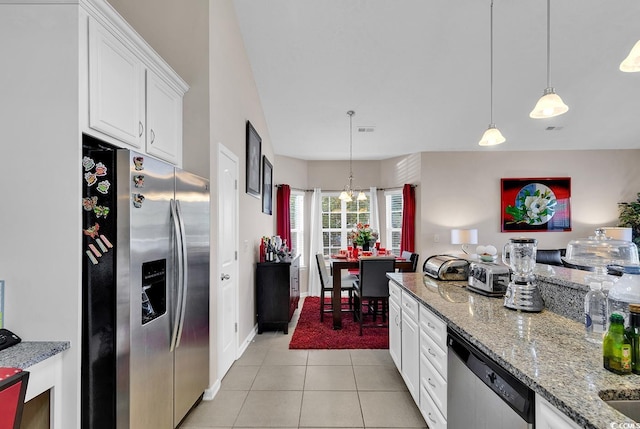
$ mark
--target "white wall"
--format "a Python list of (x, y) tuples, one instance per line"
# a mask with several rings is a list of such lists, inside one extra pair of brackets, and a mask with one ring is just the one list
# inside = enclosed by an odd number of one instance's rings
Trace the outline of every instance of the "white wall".
[[(500, 248), (510, 237), (522, 235), (518, 233), (501, 233), (500, 228), (500, 178), (570, 177), (572, 186), (571, 209), (572, 231), (528, 234), (539, 240), (539, 248), (565, 248), (570, 240), (593, 235), (595, 227), (617, 225), (617, 202), (634, 201), (640, 189), (640, 150), (602, 150), (597, 151), (509, 152), (428, 152), (403, 156), (381, 161), (354, 161), (353, 168), (355, 182), (362, 187), (397, 188), (406, 183), (416, 184), (416, 250), (420, 255), (420, 265), (429, 255), (460, 251), (460, 246), (450, 244), (450, 229), (455, 228), (477, 228), (479, 232), (479, 244), (492, 244)], [(326, 190), (339, 190), (344, 186), (348, 172), (348, 161), (307, 161), (307, 183), (309, 187), (319, 187)], [(384, 224), (383, 196), (379, 195), (381, 206), (381, 224)], [(439, 242), (433, 240), (437, 234)], [(292, 165), (290, 160), (284, 165)], [(276, 163), (275, 170), (281, 166)], [(346, 175), (339, 173), (346, 170)]]
[(4, 326), (14, 331), (26, 341), (71, 341), (71, 348), (63, 353), (63, 397), (62, 428), (79, 427), (80, 348), (81, 266), (81, 182), (79, 178), (81, 154), (79, 99), (79, 28), (78, 7), (73, 5), (5, 5), (0, 5), (0, 38), (11, 43), (0, 43), (0, 56), (3, 60), (0, 76), (0, 198), (0, 278), (6, 281)]
[[(571, 177), (571, 212), (572, 232), (558, 232), (530, 233), (525, 235), (538, 239), (539, 248), (565, 248), (570, 240), (593, 235), (595, 227), (617, 225), (617, 202), (634, 200), (640, 188), (640, 150), (597, 151), (483, 152), (445, 152), (422, 153), (422, 176), (419, 190), (422, 200), (420, 219), (422, 230), (418, 240), (421, 255), (427, 256), (453, 250), (459, 250), (459, 246), (449, 244), (451, 228), (477, 228), (479, 244), (492, 244), (500, 248), (510, 237), (523, 235), (519, 233), (501, 233), (500, 228), (500, 178)], [(434, 243), (434, 235), (439, 235), (440, 243)]]
[[(255, 312), (255, 264), (258, 258), (259, 241), (262, 236), (275, 234), (274, 216), (262, 214), (262, 201), (245, 193), (246, 149), (245, 124), (248, 119), (262, 138), (262, 152), (274, 165), (274, 175), (276, 170), (271, 142), (251, 68), (247, 58), (232, 2), (228, 0), (215, 0), (210, 3), (210, 76), (211, 136), (212, 148), (210, 158), (213, 172), (217, 165), (217, 144), (221, 143), (234, 153), (239, 159), (239, 210), (240, 246), (238, 250), (240, 275), (239, 282), (239, 337), (241, 341), (247, 338), (253, 330), (256, 323)], [(212, 279), (218, 279), (217, 264), (212, 264)], [(217, 213), (211, 230), (217, 231)], [(211, 367), (215, 372), (215, 361)]]

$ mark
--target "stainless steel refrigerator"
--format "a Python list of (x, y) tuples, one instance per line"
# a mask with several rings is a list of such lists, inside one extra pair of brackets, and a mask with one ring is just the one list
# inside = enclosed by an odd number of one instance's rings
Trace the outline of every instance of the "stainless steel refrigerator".
[(82, 182), (83, 243), (82, 374), (82, 427), (94, 429), (171, 429), (175, 428), (202, 396), (209, 382), (209, 181), (148, 156), (123, 149), (115, 149), (85, 135), (83, 139)]

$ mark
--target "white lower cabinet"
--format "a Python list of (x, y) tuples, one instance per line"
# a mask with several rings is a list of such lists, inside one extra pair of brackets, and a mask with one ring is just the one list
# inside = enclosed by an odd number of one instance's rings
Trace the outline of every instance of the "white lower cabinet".
[(390, 280), (389, 285), (389, 348), (391, 356), (430, 429), (447, 429), (447, 324), (413, 296)]
[(430, 429), (447, 429), (447, 421), (434, 402), (424, 386), (423, 384), (420, 388), (420, 401), (419, 408), (429, 428)]
[(402, 352), (401, 356), (402, 368), (401, 373), (409, 391), (417, 403), (419, 403), (419, 390), (420, 374), (419, 355), (420, 355), (418, 319), (419, 315), (418, 302), (408, 294), (403, 291), (401, 301), (401, 318), (402, 322), (401, 329), (401, 348)]
[(535, 399), (535, 413), (536, 429), (580, 429), (580, 426), (556, 408), (540, 395), (536, 394)]
[(390, 294), (389, 301), (389, 314), (388, 318), (389, 322), (389, 348), (390, 354), (396, 366), (400, 372), (402, 367), (401, 356), (401, 314), (400, 309), (401, 291), (399, 286), (392, 282), (389, 282), (389, 290)]
[(447, 428), (447, 353), (446, 338), (447, 334), (446, 323), (424, 306), (420, 306), (420, 397), (419, 407), (424, 418), (430, 428)]

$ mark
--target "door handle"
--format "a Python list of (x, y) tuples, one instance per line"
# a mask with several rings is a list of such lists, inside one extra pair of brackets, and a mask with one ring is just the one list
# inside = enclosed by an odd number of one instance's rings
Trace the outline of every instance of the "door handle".
[(230, 279), (230, 275), (228, 274), (221, 274), (221, 280), (226, 280)]

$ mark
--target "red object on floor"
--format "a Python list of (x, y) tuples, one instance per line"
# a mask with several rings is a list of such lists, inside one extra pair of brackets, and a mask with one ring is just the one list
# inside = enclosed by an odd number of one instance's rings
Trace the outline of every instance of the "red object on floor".
[[(320, 297), (305, 297), (303, 307), (289, 345), (289, 349), (388, 349), (389, 345), (388, 336), (388, 328), (364, 328), (362, 336), (359, 336), (359, 324), (353, 321), (353, 316), (346, 312), (342, 318), (342, 330), (333, 330), (333, 322), (331, 317), (325, 317), (324, 324), (320, 322), (319, 315)], [(343, 303), (348, 302), (343, 297)]]

